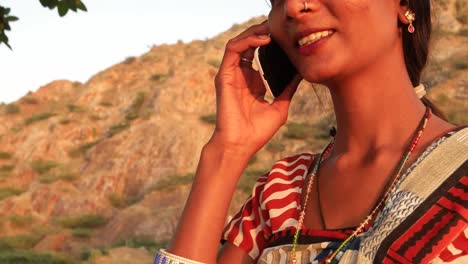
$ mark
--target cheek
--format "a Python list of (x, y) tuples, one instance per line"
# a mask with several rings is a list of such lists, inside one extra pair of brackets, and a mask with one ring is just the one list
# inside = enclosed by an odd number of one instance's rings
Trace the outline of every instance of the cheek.
[(281, 33), (280, 30), (282, 27), (279, 17), (278, 11), (273, 10), (269, 12), (268, 19), (268, 23), (270, 31), (270, 35), (271, 34), (273, 38), (278, 38)]
[(369, 10), (369, 6), (370, 2), (369, 0), (344, 0), (343, 3), (343, 4), (346, 8), (349, 11), (353, 12), (357, 11), (361, 12), (365, 12)]

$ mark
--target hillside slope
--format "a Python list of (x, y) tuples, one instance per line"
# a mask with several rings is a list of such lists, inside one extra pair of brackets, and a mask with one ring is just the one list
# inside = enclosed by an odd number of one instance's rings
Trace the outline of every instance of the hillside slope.
[[(131, 57), (97, 74), (84, 84), (61, 80), (53, 82), (11, 104), (0, 106), (0, 251), (17, 249), (60, 252), (75, 259), (112, 263), (112, 258), (120, 254), (147, 257), (157, 248), (166, 244), (172, 233), (188, 193), (201, 149), (212, 133), (215, 104), (213, 81), (221, 60), (225, 43), (249, 25), (260, 22), (265, 18), (255, 18), (242, 25), (237, 25), (212, 39), (167, 45), (154, 46), (150, 51), (138, 57)], [(317, 86), (314, 92), (310, 84), (303, 83), (293, 102), (290, 119), (270, 143), (255, 156), (239, 184), (232, 206), (232, 214), (248, 195), (256, 176), (267, 170), (276, 159), (299, 152), (319, 150), (328, 139), (328, 129), (334, 122), (326, 89)], [(453, 19), (439, 23), (434, 40), (430, 63), (424, 75), (424, 82), (430, 89), (429, 97), (445, 110), (451, 121), (460, 124), (468, 124), (468, 32), (465, 21), (457, 14), (456, 1), (448, 1), (450, 5), (439, 7), (442, 12), (448, 12)], [(143, 251), (130, 248), (145, 246)]]

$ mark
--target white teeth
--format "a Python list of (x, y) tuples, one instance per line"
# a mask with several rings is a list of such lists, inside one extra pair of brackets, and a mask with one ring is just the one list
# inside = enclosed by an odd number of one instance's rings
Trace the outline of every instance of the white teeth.
[(328, 30), (326, 31), (316, 32), (302, 38), (298, 41), (299, 46), (301, 46), (311, 44), (321, 39), (322, 38), (332, 34), (333, 32), (332, 30)]

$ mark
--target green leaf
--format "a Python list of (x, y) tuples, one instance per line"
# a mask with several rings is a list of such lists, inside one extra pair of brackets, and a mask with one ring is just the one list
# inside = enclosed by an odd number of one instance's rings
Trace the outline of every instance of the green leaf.
[(41, 5), (50, 9), (51, 9), (55, 8), (57, 4), (57, 1), (55, 0), (40, 0)]
[(48, 0), (39, 0), (42, 6), (44, 7), (48, 7), (48, 5), (50, 1)]
[(12, 49), (8, 42), (7, 41), (3, 43), (10, 49), (11, 51)]
[(11, 50), (12, 50), (12, 49), (8, 42), (9, 40), (7, 36), (2, 32), (0, 32), (0, 44), (3, 43)]
[(14, 16), (10, 16), (6, 17), (5, 21), (9, 22), (13, 22), (19, 20), (19, 18)]
[(77, 10), (77, 6), (76, 6), (77, 4), (75, 0), (62, 0), (67, 3), (68, 8), (74, 11), (75, 13)]
[(58, 12), (61, 17), (65, 16), (67, 13), (69, 9), (66, 3), (67, 2), (62, 1), (60, 2), (58, 2)]
[(83, 2), (81, 1), (79, 1), (78, 5), (77, 3), (77, 8), (83, 11), (87, 11), (87, 9)]

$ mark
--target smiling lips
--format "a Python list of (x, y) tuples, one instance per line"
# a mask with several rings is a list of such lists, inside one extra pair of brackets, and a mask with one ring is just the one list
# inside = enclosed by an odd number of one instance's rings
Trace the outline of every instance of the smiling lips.
[(315, 32), (310, 34), (306, 36), (299, 39), (298, 43), (299, 47), (300, 47), (312, 44), (320, 40), (321, 39), (330, 35), (333, 34), (333, 30), (323, 30), (325, 31)]

